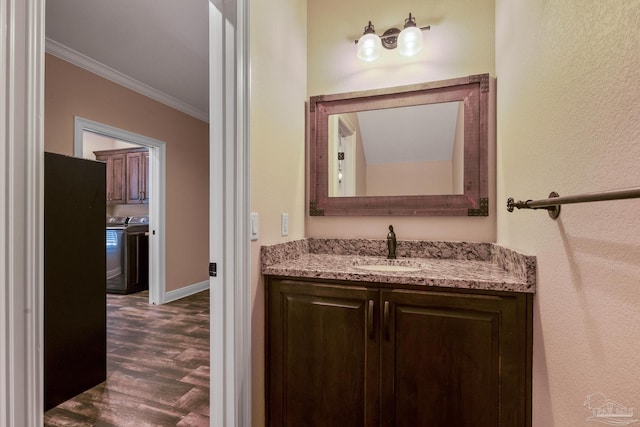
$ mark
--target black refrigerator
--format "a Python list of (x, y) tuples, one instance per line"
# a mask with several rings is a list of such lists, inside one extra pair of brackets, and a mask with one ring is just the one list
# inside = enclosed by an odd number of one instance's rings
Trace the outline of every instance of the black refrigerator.
[(106, 167), (105, 163), (45, 152), (44, 157), (44, 407), (45, 411), (106, 380), (106, 267), (105, 234), (106, 200)]

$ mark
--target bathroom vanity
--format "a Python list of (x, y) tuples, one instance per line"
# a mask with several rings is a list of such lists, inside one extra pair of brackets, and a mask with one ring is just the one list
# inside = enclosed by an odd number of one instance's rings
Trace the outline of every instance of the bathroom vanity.
[(535, 290), (535, 257), (526, 256), (489, 243), (433, 242), (398, 242), (396, 261), (386, 259), (387, 243), (382, 240), (306, 239), (262, 248), (262, 271), (265, 276), (266, 314), (266, 335), (267, 417), (269, 426), (295, 425), (314, 426), (344, 425), (355, 426), (531, 426), (531, 387), (532, 301)]

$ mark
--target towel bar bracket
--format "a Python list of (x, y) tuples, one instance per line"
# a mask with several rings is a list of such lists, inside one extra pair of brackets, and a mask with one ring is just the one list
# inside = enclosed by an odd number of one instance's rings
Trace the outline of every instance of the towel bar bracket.
[[(543, 209), (547, 210), (549, 217), (555, 220), (559, 217), (561, 210), (561, 206), (559, 205), (544, 206), (538, 207), (529, 205), (533, 202), (533, 200), (521, 201), (516, 202), (513, 198), (509, 197), (507, 201), (507, 208), (508, 212), (513, 212), (514, 208), (523, 209)], [(549, 195), (549, 199), (560, 197), (559, 196), (558, 192), (552, 191)]]

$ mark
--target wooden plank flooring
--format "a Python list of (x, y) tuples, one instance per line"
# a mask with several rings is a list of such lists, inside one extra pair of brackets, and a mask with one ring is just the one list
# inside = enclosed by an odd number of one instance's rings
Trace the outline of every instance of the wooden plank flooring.
[(107, 295), (107, 381), (77, 396), (46, 412), (44, 416), (44, 427), (71, 426), (76, 427), (91, 426), (110, 427), (141, 426), (187, 426), (196, 427), (209, 425), (209, 292), (205, 291), (161, 306), (148, 305), (148, 290), (133, 295)]

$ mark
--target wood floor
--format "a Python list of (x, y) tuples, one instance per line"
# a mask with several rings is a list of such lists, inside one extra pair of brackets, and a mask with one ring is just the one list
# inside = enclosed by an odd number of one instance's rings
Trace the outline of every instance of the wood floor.
[(107, 295), (107, 381), (46, 412), (44, 418), (44, 426), (99, 426), (103, 427), (146, 426), (209, 426), (209, 292), (205, 291), (161, 306), (148, 305), (148, 290), (133, 295)]

